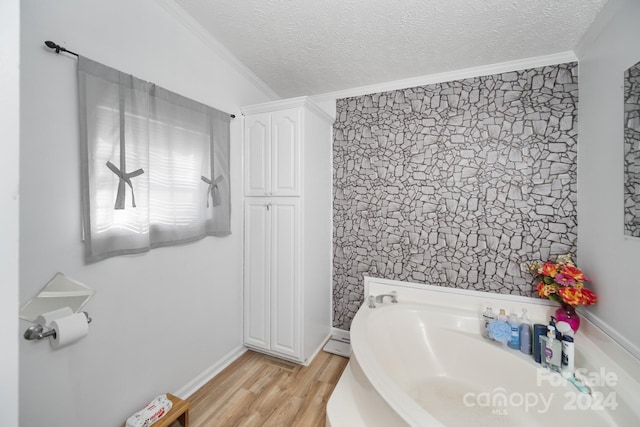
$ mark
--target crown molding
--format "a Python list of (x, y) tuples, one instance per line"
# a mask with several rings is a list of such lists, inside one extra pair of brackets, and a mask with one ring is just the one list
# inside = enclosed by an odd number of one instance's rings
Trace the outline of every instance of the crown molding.
[(258, 104), (241, 107), (240, 110), (243, 115), (257, 114), (276, 111), (286, 109), (303, 107), (307, 108), (329, 122), (333, 123), (334, 118), (316, 104), (313, 100), (303, 95), (302, 97), (290, 98)]
[(172, 0), (153, 0), (189, 31), (197, 37), (217, 55), (227, 62), (244, 77), (250, 81), (265, 95), (271, 99), (280, 99), (281, 97), (263, 81), (258, 77), (237, 58), (221, 43), (208, 32), (190, 15), (176, 3)]
[(571, 51), (567, 51), (548, 55), (528, 58), (445, 72), (377, 84), (364, 86), (322, 94), (309, 97), (316, 102), (326, 102), (337, 99), (408, 88), (463, 79), (521, 70), (525, 69), (557, 64), (578, 61), (575, 53)]

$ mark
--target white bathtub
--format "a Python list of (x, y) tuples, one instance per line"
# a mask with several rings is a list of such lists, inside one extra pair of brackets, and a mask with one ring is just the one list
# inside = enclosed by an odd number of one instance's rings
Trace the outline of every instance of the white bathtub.
[[(598, 352), (598, 346), (585, 336), (577, 335), (577, 367), (586, 367), (581, 371), (592, 383), (591, 394), (582, 394), (558, 375), (543, 369), (531, 357), (484, 338), (479, 333), (479, 305), (472, 294), (447, 295), (439, 301), (431, 295), (424, 301), (417, 301), (412, 292), (397, 286), (399, 304), (385, 303), (372, 310), (365, 303), (355, 317), (351, 329), (352, 358), (327, 407), (327, 424), (332, 427), (379, 426), (537, 426), (574, 425), (583, 427), (594, 426), (623, 426), (640, 425), (640, 416), (629, 403), (637, 404), (640, 397), (637, 380)], [(494, 306), (510, 310), (528, 306), (528, 299), (512, 299), (501, 296)], [(544, 319), (553, 306), (530, 304), (529, 313)], [(474, 296), (486, 301), (492, 299), (483, 294)]]

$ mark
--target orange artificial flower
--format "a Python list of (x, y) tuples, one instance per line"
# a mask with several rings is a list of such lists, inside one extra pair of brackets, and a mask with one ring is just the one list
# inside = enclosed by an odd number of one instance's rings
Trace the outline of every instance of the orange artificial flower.
[(536, 262), (528, 264), (529, 271), (531, 272), (537, 281), (536, 288), (538, 295), (542, 298), (547, 298), (554, 301), (568, 304), (572, 306), (583, 305), (587, 306), (596, 303), (597, 298), (594, 292), (584, 287), (584, 282), (590, 281), (580, 269), (575, 266), (571, 259), (570, 255), (558, 256), (556, 262), (548, 261), (543, 264)]
[(548, 276), (552, 277), (556, 276), (557, 272), (556, 264), (553, 263), (549, 261), (545, 263), (539, 268), (538, 273), (544, 276)]
[(597, 296), (590, 290), (586, 288), (582, 288), (582, 293), (583, 299), (582, 303), (586, 306), (597, 303)]
[(583, 300), (582, 289), (578, 289), (569, 287), (563, 287), (558, 289), (558, 293), (564, 302), (572, 306), (576, 306), (581, 304)]
[(581, 282), (588, 281), (588, 280), (582, 271), (574, 266), (569, 265), (565, 265), (561, 270), (561, 274), (562, 274), (571, 278), (577, 282)]
[(539, 282), (537, 286), (538, 293), (540, 297), (544, 298), (548, 298), (551, 294), (555, 293), (555, 288), (551, 285), (544, 284), (544, 282)]

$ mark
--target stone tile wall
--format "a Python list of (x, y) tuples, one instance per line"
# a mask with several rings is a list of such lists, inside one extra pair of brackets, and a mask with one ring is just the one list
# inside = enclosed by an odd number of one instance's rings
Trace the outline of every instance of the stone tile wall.
[(521, 295), (532, 295), (532, 278), (521, 266), (524, 261), (547, 259), (550, 255), (575, 253), (577, 229), (576, 210), (577, 108), (578, 92), (576, 63), (569, 63), (337, 100), (337, 118), (334, 128), (334, 326), (347, 330), (363, 299), (363, 279), (364, 275), (435, 285)]
[(624, 154), (624, 224), (625, 234), (636, 237), (640, 237), (640, 61), (625, 71), (625, 80), (624, 85), (625, 89), (624, 122)]

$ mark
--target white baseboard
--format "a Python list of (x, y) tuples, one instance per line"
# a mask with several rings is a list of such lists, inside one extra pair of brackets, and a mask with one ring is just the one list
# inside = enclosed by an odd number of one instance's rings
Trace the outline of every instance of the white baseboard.
[(330, 340), (331, 336), (331, 334), (329, 334), (321, 341), (320, 345), (316, 349), (308, 358), (303, 365), (308, 367), (311, 363), (319, 353), (324, 347), (326, 343)]
[(247, 351), (247, 348), (241, 345), (230, 352), (220, 360), (205, 370), (195, 378), (173, 394), (182, 399), (186, 399), (194, 393), (238, 358)]

